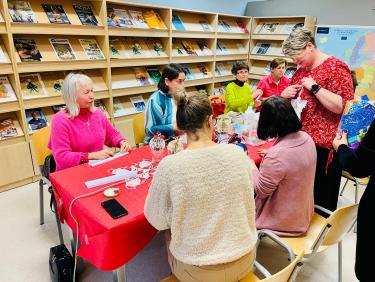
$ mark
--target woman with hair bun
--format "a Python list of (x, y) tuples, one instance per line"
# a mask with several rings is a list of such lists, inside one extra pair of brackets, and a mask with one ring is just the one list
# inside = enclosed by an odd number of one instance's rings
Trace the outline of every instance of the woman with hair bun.
[(250, 272), (254, 261), (257, 236), (255, 225), (255, 208), (254, 195), (250, 171), (251, 163), (249, 159), (240, 147), (230, 144), (217, 144), (212, 141), (212, 109), (208, 98), (198, 93), (187, 94), (184, 92), (175, 96), (177, 103), (177, 127), (187, 133), (188, 148), (176, 154), (165, 157), (159, 164), (149, 191), (145, 205), (145, 215), (149, 222), (158, 230), (166, 230), (166, 239), (169, 263), (173, 273), (180, 281), (238, 281)]

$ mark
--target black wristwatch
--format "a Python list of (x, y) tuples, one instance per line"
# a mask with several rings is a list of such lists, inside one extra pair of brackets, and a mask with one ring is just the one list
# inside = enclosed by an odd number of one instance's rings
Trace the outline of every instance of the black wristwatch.
[(321, 86), (317, 84), (313, 84), (311, 87), (310, 92), (311, 94), (316, 95), (321, 88)]

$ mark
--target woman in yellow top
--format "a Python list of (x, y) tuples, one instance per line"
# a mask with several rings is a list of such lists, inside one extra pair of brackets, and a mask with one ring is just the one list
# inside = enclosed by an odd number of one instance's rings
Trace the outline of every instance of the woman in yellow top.
[(234, 63), (231, 72), (235, 76), (236, 80), (228, 84), (226, 88), (225, 101), (225, 113), (230, 111), (239, 112), (244, 112), (249, 106), (253, 106), (254, 102), (249, 84), (247, 83), (248, 79), (249, 67), (245, 62), (238, 61)]

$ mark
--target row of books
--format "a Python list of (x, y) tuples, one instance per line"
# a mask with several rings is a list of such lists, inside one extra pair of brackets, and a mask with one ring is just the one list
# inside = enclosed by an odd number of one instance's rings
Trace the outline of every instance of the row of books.
[(225, 41), (219, 40), (217, 41), (216, 50), (216, 54), (220, 55), (239, 54), (246, 54), (247, 52), (246, 48), (245, 48), (241, 42), (229, 40)]
[[(39, 73), (31, 73), (19, 74), (20, 81), (21, 87), (21, 93), (24, 100), (52, 96), (57, 96), (61, 94), (61, 90), (64, 77), (64, 74), (61, 72), (46, 72), (41, 74)], [(7, 76), (0, 76), (0, 103), (5, 102), (17, 101), (17, 98), (11, 84), (10, 83)]]
[[(295, 66), (289, 66), (287, 67), (286, 67), (284, 75), (290, 79), (291, 79), (297, 69)], [(264, 73), (265, 75), (269, 75), (271, 72), (270, 65), (268, 64), (264, 69)]]
[(281, 43), (271, 43), (257, 42), (253, 49), (252, 48), (251, 54), (258, 55), (266, 55), (283, 56)]
[(167, 28), (163, 21), (160, 17), (158, 13), (153, 9), (146, 11), (135, 10), (135, 9), (128, 10), (121, 8), (109, 6), (107, 8), (107, 20), (108, 26), (113, 27), (127, 28), (162, 29), (167, 29)]
[[(14, 42), (16, 50), (22, 62), (27, 62), (42, 61), (43, 57), (39, 50), (37, 45), (34, 39), (26, 38), (15, 38)], [(69, 39), (49, 38), (49, 41), (58, 59), (62, 61), (71, 60), (77, 60), (77, 56), (70, 43)], [(99, 45), (95, 39), (78, 39), (78, 40), (84, 51), (84, 52), (89, 60), (104, 60), (105, 58)]]
[[(172, 45), (172, 56), (204, 56), (213, 55), (213, 52), (208, 46), (204, 40), (182, 40), (174, 39)], [(219, 55), (238, 54), (246, 54), (246, 49), (243, 44), (237, 41), (228, 40), (224, 42), (225, 41), (218, 40), (217, 43), (216, 53)]]
[(111, 37), (109, 40), (110, 53), (110, 57), (116, 59), (132, 58), (157, 57), (167, 57), (165, 50), (162, 43), (159, 39), (151, 38), (147, 39), (127, 37), (127, 38), (119, 37), (121, 38), (115, 38)]
[(288, 34), (295, 30), (304, 26), (304, 22), (284, 22), (286, 23), (278, 22), (263, 22), (259, 24), (255, 27), (254, 33), (257, 34)]
[(114, 117), (116, 117), (134, 114), (141, 112), (144, 112), (146, 105), (144, 100), (142, 96), (141, 95), (137, 96), (130, 97), (131, 107), (127, 107), (127, 106), (123, 104), (120, 98), (114, 98), (113, 101), (113, 107)]
[[(32, 8), (30, 2), (26, 1), (12, 0), (8, 0), (8, 9), (13, 22), (39, 23), (37, 17)], [(48, 4), (46, 3), (41, 5), (49, 20), (51, 24), (72, 24), (67, 14), (64, 9), (63, 5), (59, 4)], [(82, 25), (97, 26), (98, 22), (93, 12), (92, 7), (88, 4), (78, 3), (72, 4), (72, 5), (76, 13), (82, 24)]]

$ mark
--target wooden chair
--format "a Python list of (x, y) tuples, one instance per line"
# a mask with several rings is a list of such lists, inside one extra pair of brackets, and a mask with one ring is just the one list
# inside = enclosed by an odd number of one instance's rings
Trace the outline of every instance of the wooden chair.
[(138, 114), (133, 118), (133, 123), (134, 141), (138, 148), (139, 144), (143, 143), (145, 135), (144, 115), (144, 114), (143, 112)]
[[(299, 269), (302, 265), (302, 260), (304, 256), (304, 252), (302, 250), (296, 257), (290, 247), (282, 241), (277, 239), (273, 240), (286, 250), (289, 254), (290, 259), (291, 263), (284, 268), (278, 272), (274, 274), (270, 274), (270, 272), (262, 265), (255, 260), (254, 267), (255, 269), (239, 281), (241, 282), (252, 282), (256, 281), (273, 282), (283, 282), (294, 281)], [(160, 281), (161, 282), (179, 282), (179, 280), (173, 275), (170, 276)], [(264, 278), (263, 279), (259, 278), (255, 272), (259, 272)], [(262, 236), (260, 232), (258, 236)], [(213, 281), (206, 281), (209, 282), (215, 282)]]
[(342, 240), (346, 233), (350, 231), (356, 221), (358, 206), (358, 204), (354, 204), (346, 207), (339, 208), (333, 212), (327, 210), (318, 206), (315, 206), (316, 209), (320, 210), (330, 216), (326, 219), (315, 212), (306, 235), (299, 237), (279, 237), (270, 231), (264, 230), (261, 233), (260, 239), (265, 236), (267, 236), (275, 241), (281, 240), (290, 246), (294, 253), (298, 254), (304, 251), (304, 257), (301, 262), (305, 262), (312, 258), (317, 253), (319, 253), (325, 250), (332, 245), (338, 244), (338, 263), (339, 281), (342, 282)]
[(358, 190), (360, 186), (367, 186), (367, 185), (369, 181), (369, 177), (365, 178), (358, 178), (354, 177), (349, 173), (345, 171), (342, 172), (342, 177), (346, 178), (346, 180), (342, 189), (340, 193), (340, 196), (342, 196), (345, 189), (347, 185), (348, 181), (350, 181), (354, 182), (355, 190), (355, 203), (356, 205), (359, 201), (358, 196)]
[[(49, 141), (51, 128), (50, 126), (37, 130), (31, 137), (31, 142), (33, 146), (34, 152), (34, 159), (36, 163), (39, 167), (43, 167), (46, 157), (51, 154), (51, 152), (48, 147), (48, 143)], [(41, 178), (39, 181), (39, 189), (40, 211), (40, 225), (44, 225), (44, 197), (43, 190), (45, 184), (51, 193), (53, 193), (51, 184), (47, 176), (43, 174), (43, 170), (41, 170)], [(61, 224), (58, 215), (57, 210), (57, 206), (55, 201), (53, 201), (54, 206), (57, 225), (59, 236), (60, 243), (62, 244), (64, 243), (62, 233)]]

